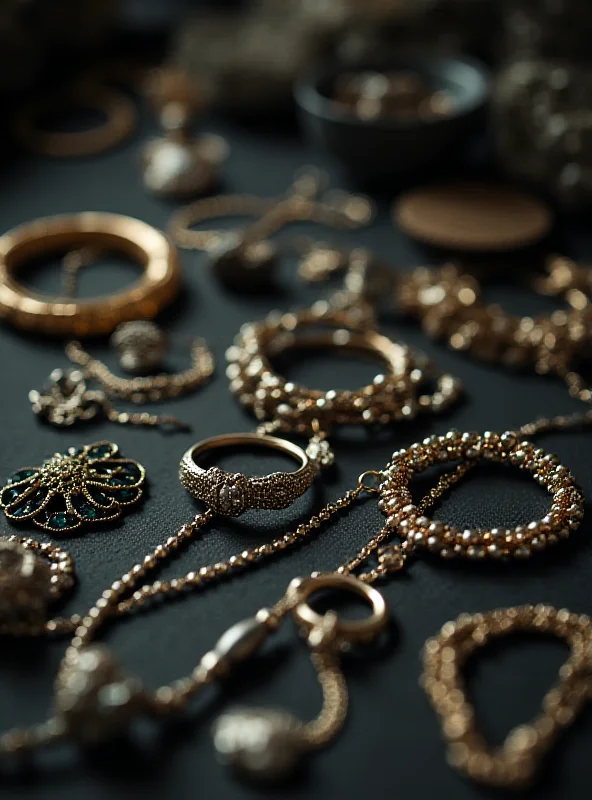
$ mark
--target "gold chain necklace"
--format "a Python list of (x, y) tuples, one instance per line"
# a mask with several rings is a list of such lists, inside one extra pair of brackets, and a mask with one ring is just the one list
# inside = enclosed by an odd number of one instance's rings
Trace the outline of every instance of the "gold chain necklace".
[[(199, 690), (254, 653), (290, 612), (307, 641), (323, 692), (323, 707), (317, 720), (305, 724), (284, 713), (253, 709), (223, 716), (215, 728), (215, 747), (235, 765), (251, 774), (273, 776), (292, 767), (300, 754), (328, 743), (342, 727), (348, 704), (346, 683), (339, 664), (339, 653), (380, 633), (388, 616), (382, 595), (368, 585), (402, 569), (410, 555), (421, 551), (423, 529), (442, 539), (439, 554), (477, 557), (462, 533), (460, 543), (450, 530), (429, 527), (435, 524), (421, 518), (427, 509), (473, 467), (479, 456), (503, 463), (523, 464), (561, 500), (543, 532), (536, 526), (505, 533), (501, 556), (520, 557), (519, 547), (533, 547), (533, 540), (544, 535), (548, 545), (559, 538), (554, 531), (576, 529), (581, 519), (581, 504), (570, 473), (519, 436), (592, 423), (592, 411), (585, 414), (539, 420), (523, 426), (516, 433), (461, 436), (457, 431), (396, 453), (383, 471), (362, 473), (355, 488), (286, 535), (273, 541), (172, 580), (141, 584), (147, 573), (163, 562), (215, 516), (211, 510), (197, 516), (107, 588), (84, 617), (50, 621), (46, 631), (59, 632), (76, 629), (57, 678), (53, 715), (48, 721), (28, 729), (15, 729), (0, 736), (0, 752), (19, 753), (65, 738), (83, 742), (102, 738), (120, 730), (138, 714), (166, 714), (182, 709)], [(380, 495), (380, 507), (387, 515), (386, 526), (351, 559), (329, 574), (313, 573), (312, 577), (293, 580), (284, 596), (270, 609), (261, 609), (255, 616), (234, 625), (202, 659), (190, 675), (148, 693), (137, 679), (124, 671), (106, 647), (92, 643), (106, 621), (141, 607), (152, 597), (173, 595), (203, 586), (296, 545), (366, 493)], [(403, 509), (403, 517), (393, 523), (392, 493), (401, 491), (406, 473), (400, 455), (408, 452), (407, 465), (435, 444), (460, 463), (453, 472), (441, 476), (437, 484), (416, 507)], [(320, 616), (306, 603), (312, 592), (326, 587), (344, 589), (362, 596), (373, 607), (371, 616), (362, 621), (345, 622), (332, 611)], [(378, 566), (353, 575), (375, 553), (378, 557)], [(256, 749), (254, 729), (267, 741), (263, 754)], [(382, 546), (396, 532), (403, 540), (401, 545)], [(413, 518), (415, 528), (400, 524)]]

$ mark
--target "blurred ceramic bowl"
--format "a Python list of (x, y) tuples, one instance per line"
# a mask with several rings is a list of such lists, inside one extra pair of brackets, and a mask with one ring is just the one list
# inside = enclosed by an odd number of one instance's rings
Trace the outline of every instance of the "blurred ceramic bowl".
[[(302, 126), (313, 143), (329, 151), (341, 161), (355, 178), (367, 181), (384, 183), (388, 179), (408, 177), (461, 152), (469, 134), (477, 129), (490, 95), (490, 80), (487, 67), (464, 56), (444, 56), (419, 53), (410, 53), (375, 62), (364, 62), (354, 65), (333, 65), (298, 81), (295, 86), (295, 97)], [(451, 112), (444, 116), (381, 116), (370, 119), (361, 118), (346, 106), (333, 100), (335, 84), (345, 73), (368, 72), (414, 72), (431, 91), (444, 91), (451, 99)]]

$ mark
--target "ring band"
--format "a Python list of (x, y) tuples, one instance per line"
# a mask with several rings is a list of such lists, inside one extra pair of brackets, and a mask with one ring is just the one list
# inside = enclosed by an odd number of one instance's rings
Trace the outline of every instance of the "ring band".
[[(142, 221), (127, 216), (98, 212), (84, 212), (78, 214), (50, 217), (23, 224), (0, 236), (0, 317), (18, 328), (55, 335), (79, 337), (111, 333), (121, 322), (152, 318), (177, 295), (180, 279), (180, 268), (176, 250), (162, 232)], [(112, 251), (126, 255), (142, 266), (145, 273), (140, 279), (120, 292), (96, 299), (76, 301), (34, 293), (25, 288), (15, 277), (22, 264), (30, 259), (58, 251), (69, 251), (82, 246), (90, 246), (102, 251)]]
[(293, 607), (293, 613), (297, 621), (307, 629), (322, 628), (324, 615), (318, 613), (311, 608), (307, 601), (311, 594), (322, 589), (335, 589), (343, 591), (347, 591), (360, 596), (370, 604), (372, 611), (370, 616), (360, 620), (347, 620), (337, 619), (335, 629), (336, 635), (350, 642), (362, 642), (372, 638), (387, 626), (388, 618), (388, 611), (385, 599), (380, 592), (354, 576), (331, 573), (306, 577), (293, 582), (290, 589), (297, 604)]
[[(95, 83), (90, 86), (76, 86), (59, 95), (53, 94), (39, 101), (25, 105), (16, 115), (14, 126), (14, 132), (19, 141), (30, 151), (43, 155), (54, 157), (79, 157), (95, 155), (115, 146), (128, 137), (136, 125), (137, 117), (133, 103), (120, 91)], [(56, 106), (62, 108), (69, 106), (76, 108), (90, 108), (105, 112), (106, 121), (90, 129), (77, 132), (60, 132), (45, 130), (39, 126), (38, 120), (47, 111), (53, 110)]]
[[(287, 508), (310, 487), (318, 470), (318, 465), (309, 458), (303, 449), (284, 439), (251, 433), (218, 435), (202, 441), (191, 447), (181, 459), (179, 476), (182, 484), (192, 495), (208, 504), (214, 511), (225, 516), (237, 516), (251, 509), (266, 509), (279, 510)], [(197, 464), (197, 458), (208, 451), (237, 446), (260, 446), (284, 452), (300, 462), (300, 467), (294, 472), (276, 472), (260, 477), (248, 477), (240, 473), (230, 473), (215, 467), (204, 469)]]

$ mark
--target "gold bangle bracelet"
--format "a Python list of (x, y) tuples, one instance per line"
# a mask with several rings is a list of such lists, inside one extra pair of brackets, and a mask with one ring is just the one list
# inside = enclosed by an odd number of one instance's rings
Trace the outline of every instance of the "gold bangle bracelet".
[[(30, 151), (43, 155), (57, 158), (80, 157), (95, 155), (116, 146), (129, 136), (136, 126), (137, 116), (133, 102), (122, 92), (100, 84), (91, 83), (72, 87), (62, 93), (55, 93), (38, 101), (26, 105), (17, 112), (14, 122), (14, 133), (19, 142)], [(90, 129), (76, 132), (62, 132), (45, 130), (39, 126), (39, 118), (46, 112), (56, 108), (68, 108), (91, 108), (104, 112), (106, 121)]]
[[(278, 510), (286, 508), (310, 487), (318, 470), (318, 465), (310, 459), (304, 450), (289, 441), (277, 437), (248, 433), (215, 436), (197, 443), (186, 452), (181, 462), (179, 475), (182, 485), (195, 497), (205, 502), (216, 512), (226, 516), (237, 516), (250, 509), (271, 509)], [(236, 446), (260, 446), (286, 453), (300, 462), (300, 468), (292, 472), (276, 472), (260, 477), (248, 477), (239, 473), (227, 473), (216, 466), (205, 470), (197, 464), (196, 458), (207, 451)]]
[[(142, 221), (121, 215), (98, 212), (83, 213), (43, 218), (17, 227), (0, 236), (0, 318), (21, 329), (55, 335), (80, 337), (111, 333), (121, 322), (152, 318), (176, 297), (180, 281), (180, 268), (176, 249), (162, 232)], [(57, 251), (72, 250), (83, 246), (94, 247), (102, 252), (111, 251), (126, 255), (142, 266), (145, 273), (140, 279), (122, 291), (95, 299), (74, 302), (66, 298), (38, 294), (25, 288), (15, 277), (22, 264), (29, 259)]]

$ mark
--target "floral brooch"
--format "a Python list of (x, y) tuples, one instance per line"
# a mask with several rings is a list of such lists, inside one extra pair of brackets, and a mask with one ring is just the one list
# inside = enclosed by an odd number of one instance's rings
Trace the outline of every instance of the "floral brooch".
[(119, 518), (125, 509), (139, 501), (143, 493), (142, 489), (145, 479), (145, 469), (137, 462), (119, 457), (119, 450), (116, 444), (108, 442), (100, 442), (77, 448), (70, 448), (66, 453), (56, 453), (39, 467), (22, 468), (10, 476), (0, 494), (0, 503), (8, 519), (17, 522), (31, 520), (40, 527), (54, 533), (70, 532), (79, 528), (85, 523), (103, 523)]

